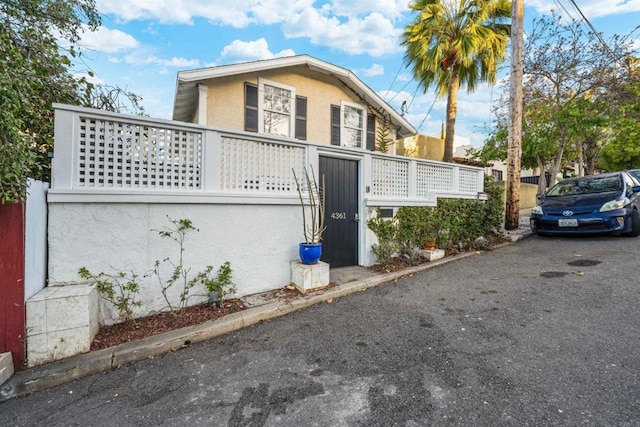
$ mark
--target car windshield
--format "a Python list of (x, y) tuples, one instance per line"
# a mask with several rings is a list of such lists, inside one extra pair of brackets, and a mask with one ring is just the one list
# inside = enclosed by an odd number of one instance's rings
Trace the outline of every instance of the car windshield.
[(622, 188), (620, 177), (616, 175), (617, 176), (597, 177), (586, 177), (582, 179), (573, 180), (567, 180), (557, 184), (549, 190), (547, 196), (556, 196), (577, 195), (610, 192), (619, 192)]
[(640, 169), (636, 170), (632, 170), (628, 171), (629, 173), (637, 179), (640, 180)]

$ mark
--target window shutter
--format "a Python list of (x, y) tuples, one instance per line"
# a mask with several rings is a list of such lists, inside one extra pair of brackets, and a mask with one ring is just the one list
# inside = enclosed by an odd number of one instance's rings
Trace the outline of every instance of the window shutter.
[(340, 145), (340, 137), (341, 111), (340, 106), (335, 105), (331, 105), (331, 145)]
[(295, 129), (295, 138), (302, 140), (307, 140), (307, 98), (300, 96), (296, 96), (296, 106)]
[(375, 115), (367, 115), (367, 119), (366, 142), (366, 149), (371, 151), (375, 151), (375, 146), (376, 128), (375, 130), (376, 119)]
[(258, 88), (256, 85), (249, 83), (245, 83), (245, 131), (258, 132)]

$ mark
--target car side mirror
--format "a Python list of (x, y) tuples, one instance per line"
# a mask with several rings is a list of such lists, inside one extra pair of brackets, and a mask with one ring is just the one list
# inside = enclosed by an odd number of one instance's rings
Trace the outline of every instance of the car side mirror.
[(632, 188), (632, 192), (635, 193), (636, 193), (640, 192), (640, 186), (633, 186)]

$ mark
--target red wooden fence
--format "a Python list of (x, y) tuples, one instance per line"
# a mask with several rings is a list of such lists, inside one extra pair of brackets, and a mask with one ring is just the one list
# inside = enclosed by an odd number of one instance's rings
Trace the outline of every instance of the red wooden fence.
[(4, 205), (0, 204), (0, 352), (11, 352), (16, 370), (23, 366), (25, 355), (25, 318), (24, 295), (25, 223), (25, 204), (10, 204)]

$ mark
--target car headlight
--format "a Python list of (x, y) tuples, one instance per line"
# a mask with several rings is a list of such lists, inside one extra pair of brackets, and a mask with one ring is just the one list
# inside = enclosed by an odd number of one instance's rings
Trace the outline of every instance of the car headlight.
[(626, 199), (616, 200), (612, 200), (608, 202), (607, 202), (601, 207), (599, 211), (602, 212), (625, 208), (624, 207), (629, 203), (629, 200), (625, 198)]
[(532, 214), (536, 214), (543, 215), (543, 210), (541, 206), (537, 205), (534, 207), (533, 207), (531, 212)]

